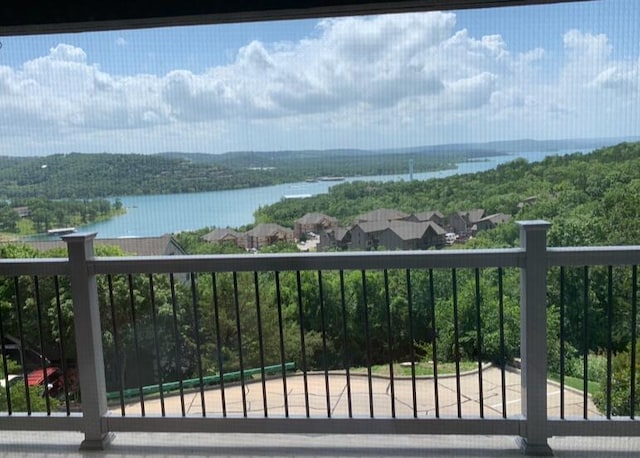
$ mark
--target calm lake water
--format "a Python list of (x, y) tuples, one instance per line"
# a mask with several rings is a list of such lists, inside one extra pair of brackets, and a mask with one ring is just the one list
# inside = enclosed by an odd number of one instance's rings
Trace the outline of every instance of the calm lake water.
[[(272, 186), (235, 190), (185, 194), (130, 196), (119, 197), (128, 213), (107, 221), (80, 227), (77, 231), (86, 232), (97, 232), (99, 238), (131, 237), (140, 236), (157, 236), (165, 234), (199, 229), (205, 227), (236, 227), (254, 222), (253, 212), (260, 207), (277, 202), (286, 196), (297, 195), (315, 195), (325, 193), (337, 182), (300, 182)], [(533, 152), (491, 157), (458, 164), (455, 169), (433, 172), (414, 174), (414, 179), (422, 180), (483, 171), (494, 168), (498, 165), (522, 157), (532, 162), (542, 160), (545, 156), (568, 154), (576, 150), (551, 152)], [(346, 182), (359, 181), (396, 181), (409, 179), (408, 174), (346, 178)]]

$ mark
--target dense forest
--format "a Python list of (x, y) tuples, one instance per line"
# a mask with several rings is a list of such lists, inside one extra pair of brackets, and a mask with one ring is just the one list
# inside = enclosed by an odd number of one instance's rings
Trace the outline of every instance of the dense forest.
[(178, 159), (156, 155), (90, 154), (79, 153), (49, 156), (44, 158), (0, 158), (0, 197), (8, 198), (47, 197), (56, 199), (65, 198), (89, 198), (117, 196), (199, 192), (252, 187), (299, 181), (319, 176), (340, 175), (393, 174), (401, 171), (407, 174), (409, 158), (414, 158), (414, 170), (419, 171), (437, 170), (452, 167), (455, 161), (465, 160), (469, 156), (459, 155), (444, 158), (440, 156), (375, 155), (363, 156), (363, 160), (368, 166), (356, 163), (346, 155), (335, 155), (329, 159), (318, 152), (314, 155), (301, 155), (287, 159), (274, 153), (276, 160), (250, 153), (231, 156), (223, 155), (218, 156), (208, 155), (208, 160), (192, 161), (191, 156)]
[(451, 168), (459, 162), (518, 151), (551, 151), (573, 146), (578, 148), (601, 144), (603, 140), (522, 141), (428, 146), (379, 150), (325, 150), (252, 152), (232, 152), (218, 155), (193, 153), (164, 153), (152, 155), (130, 154), (91, 154), (81, 153), (57, 154), (44, 157), (0, 157), (0, 199), (24, 198), (87, 199), (133, 195), (201, 192), (262, 186), (301, 181), (326, 176), (365, 176), (408, 173), (410, 160), (416, 173)]
[[(481, 360), (503, 365), (520, 354), (519, 270), (417, 269), (413, 270), (323, 272), (195, 273), (187, 279), (162, 275), (98, 276), (108, 390), (190, 378), (237, 370), (240, 366), (255, 367), (291, 361), (307, 369), (332, 369), (432, 359), (439, 361)], [(437, 180), (390, 183), (360, 183), (337, 185), (328, 195), (282, 202), (258, 211), (257, 218), (288, 224), (308, 211), (321, 211), (338, 217), (347, 224), (356, 214), (381, 206), (409, 211), (438, 209), (444, 212), (477, 207), (509, 213), (520, 219), (546, 219), (554, 223), (548, 237), (552, 245), (640, 244), (640, 229), (636, 227), (640, 205), (640, 144), (625, 143), (588, 154), (573, 154), (530, 164), (521, 159), (492, 171)], [(566, 376), (581, 382), (588, 378), (597, 405), (603, 410), (607, 364), (612, 364), (615, 381), (612, 405), (614, 415), (627, 415), (633, 410), (640, 413), (640, 400), (629, 406), (630, 349), (634, 334), (632, 308), (635, 275), (629, 268), (550, 269), (548, 281), (548, 352), (550, 377), (558, 376), (562, 364)], [(41, 336), (44, 351), (55, 355), (61, 341), (73, 361), (72, 302), (67, 278), (60, 278), (60, 295), (55, 295), (55, 279), (21, 277), (0, 279), (0, 311), (5, 334), (18, 334), (20, 325), (27, 336)], [(514, 246), (519, 232), (514, 224), (505, 224), (480, 236), (465, 247)], [(23, 246), (0, 246), (0, 257), (64, 256), (62, 252), (41, 254)], [(199, 251), (198, 233), (178, 235), (189, 252)], [(527, 206), (517, 205), (533, 195), (537, 199)], [(616, 287), (608, 290), (608, 277)], [(561, 329), (565, 346), (559, 346)], [(39, 349), (35, 339), (29, 344)]]

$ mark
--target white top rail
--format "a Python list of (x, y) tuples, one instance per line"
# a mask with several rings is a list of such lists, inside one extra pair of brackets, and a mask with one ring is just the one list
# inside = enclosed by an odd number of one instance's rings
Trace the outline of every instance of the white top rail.
[(458, 250), (342, 253), (299, 253), (256, 255), (175, 256), (149, 257), (120, 257), (98, 258), (89, 261), (89, 270), (97, 274), (144, 273), (197, 272), (228, 272), (330, 270), (358, 270), (456, 268), (516, 267), (523, 265), (524, 251), (520, 249), (493, 249), (491, 250)]
[(548, 266), (617, 266), (640, 265), (640, 246), (611, 246), (609, 247), (574, 247), (548, 248), (547, 252)]
[[(215, 255), (132, 257), (101, 257), (88, 260), (88, 272), (95, 274), (164, 273), (179, 272), (227, 272), (333, 270), (425, 269), (432, 268), (475, 268), (522, 267), (525, 255), (523, 249), (511, 249), (457, 250), (425, 251), (334, 253), (289, 253), (260, 255)], [(640, 265), (640, 246), (615, 246), (611, 247), (568, 247), (547, 249), (547, 267), (566, 266), (617, 266)], [(23, 275), (62, 276), (69, 275), (70, 266), (67, 258), (37, 258), (33, 259), (0, 259), (0, 276), (10, 277)]]
[(67, 258), (36, 258), (34, 259), (0, 259), (0, 276), (8, 277), (26, 275), (49, 276), (59, 275), (64, 276), (69, 275), (69, 263)]

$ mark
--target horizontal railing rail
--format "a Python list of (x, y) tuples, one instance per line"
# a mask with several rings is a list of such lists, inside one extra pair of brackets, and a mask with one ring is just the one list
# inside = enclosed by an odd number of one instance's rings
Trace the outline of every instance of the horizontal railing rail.
[(351, 270), (453, 268), (521, 267), (523, 263), (525, 253), (520, 249), (492, 249), (488, 250), (407, 251), (399, 252), (318, 253), (269, 254), (251, 256), (239, 255), (162, 256), (154, 257), (103, 257), (87, 261), (89, 271), (94, 274), (163, 273), (190, 272), (239, 272), (331, 270)]
[(35, 259), (22, 259), (18, 260), (10, 259), (0, 259), (0, 277), (8, 277), (25, 275), (28, 276), (54, 276), (52, 275), (68, 276), (70, 271), (69, 263), (67, 259), (53, 258), (39, 258)]
[(548, 266), (601, 266), (605, 265), (620, 266), (625, 266), (638, 265), (640, 262), (640, 246), (619, 246), (615, 247), (573, 247), (551, 248), (547, 249)]

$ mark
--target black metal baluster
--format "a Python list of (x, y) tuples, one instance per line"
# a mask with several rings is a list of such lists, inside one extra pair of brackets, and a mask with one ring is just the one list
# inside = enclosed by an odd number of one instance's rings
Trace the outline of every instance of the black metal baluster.
[(44, 334), (41, 299), (40, 295), (39, 276), (33, 276), (34, 292), (34, 298), (36, 309), (36, 313), (38, 324), (38, 336), (40, 348), (40, 362), (43, 378), (43, 396), (45, 400), (46, 411), (48, 416), (51, 414), (51, 408), (49, 388), (49, 383), (47, 373), (47, 362), (44, 355), (45, 350), (44, 347)]
[(325, 389), (327, 413), (329, 419), (331, 416), (331, 404), (330, 389), (328, 368), (327, 353), (326, 326), (326, 319), (323, 288), (322, 275), (322, 271), (318, 271), (319, 304), (320, 309), (323, 355), (323, 366), (325, 381)]
[(436, 321), (436, 312), (435, 293), (434, 286), (433, 269), (429, 269), (429, 295), (431, 306), (431, 315), (432, 337), (432, 356), (434, 380), (434, 392), (435, 414), (436, 418), (439, 418), (440, 414), (439, 409), (439, 400), (438, 377), (437, 345), (437, 334), (438, 336)]
[(364, 320), (365, 334), (367, 377), (368, 382), (369, 406), (370, 417), (373, 418), (374, 416), (373, 395), (371, 357), (368, 309), (368, 300), (366, 276), (366, 270), (361, 271), (363, 294), (363, 304)]
[(4, 381), (5, 383), (4, 388), (7, 405), (7, 411), (8, 415), (12, 415), (12, 408), (10, 388), (8, 376), (9, 375), (8, 368), (7, 357), (5, 345), (4, 323), (3, 318), (2, 312), (2, 308), (0, 306), (0, 357), (2, 360), (2, 365), (4, 376)]
[(300, 271), (296, 271), (297, 296), (300, 332), (301, 351), (301, 355), (303, 374), (305, 408), (306, 418), (310, 417), (309, 393), (308, 386), (306, 350), (305, 342), (304, 323), (304, 316), (302, 300), (301, 279)]
[(243, 415), (246, 419), (247, 415), (247, 404), (245, 386), (245, 379), (244, 368), (242, 339), (240, 315), (239, 296), (237, 277), (237, 272), (234, 271), (232, 275), (233, 283), (233, 293), (236, 322), (236, 331), (238, 347), (239, 366), (240, 372), (241, 394), (242, 399)]
[(18, 322), (18, 326), (20, 346), (20, 354), (23, 376), (27, 414), (31, 415), (32, 412), (31, 407), (31, 399), (28, 382), (28, 375), (25, 363), (25, 349), (24, 332), (22, 316), (22, 310), (20, 292), (19, 281), (19, 277), (14, 277), (14, 285), (16, 301), (16, 309)]
[(394, 376), (393, 346), (391, 316), (390, 295), (389, 286), (388, 270), (384, 268), (384, 278), (385, 300), (386, 309), (387, 327), (388, 351), (388, 358), (389, 370), (390, 384), (391, 410), (392, 418), (396, 417), (395, 395)]
[(589, 349), (588, 340), (588, 308), (589, 302), (588, 298), (589, 278), (589, 273), (588, 266), (584, 266), (584, 284), (583, 311), (583, 388), (583, 418), (588, 419), (588, 353)]
[(612, 366), (612, 337), (613, 315), (613, 270), (612, 266), (608, 266), (608, 270), (607, 309), (607, 369), (606, 392), (606, 410), (607, 418), (611, 419), (611, 398), (612, 382), (611, 378)]
[(140, 373), (140, 364), (141, 360), (140, 355), (138, 338), (136, 314), (135, 309), (135, 298), (133, 284), (133, 278), (130, 273), (128, 276), (128, 281), (130, 305), (130, 309), (132, 321), (132, 327), (134, 342), (136, 362), (135, 369), (136, 378), (139, 391), (139, 398), (141, 406), (141, 416), (145, 417), (145, 408), (143, 388)]
[(198, 371), (199, 385), (201, 405), (202, 417), (206, 417), (206, 406), (204, 390), (204, 383), (202, 362), (202, 358), (199, 315), (198, 310), (197, 288), (196, 281), (196, 274), (193, 272), (190, 273), (190, 285), (192, 302), (194, 325), (194, 335), (196, 346), (196, 354)]
[(503, 270), (500, 266), (498, 269), (498, 285), (499, 307), (499, 328), (500, 350), (501, 381), (502, 414), (502, 418), (507, 418), (506, 373), (506, 358), (505, 343), (504, 320), (504, 304), (503, 281)]
[(210, 275), (212, 275), (212, 290), (214, 305), (214, 316), (216, 337), (217, 355), (218, 368), (220, 388), (221, 402), (223, 417), (227, 418), (226, 399), (225, 390), (223, 358), (223, 352), (220, 328), (219, 306), (216, 276), (215, 272)]
[[(636, 392), (635, 388), (636, 380), (635, 378), (636, 374), (635, 367), (636, 369), (636, 358), (637, 324), (637, 289), (638, 291), (637, 285), (638, 281), (637, 274), (637, 265), (632, 266), (632, 299), (631, 322), (631, 350), (630, 373), (630, 405), (635, 407), (636, 397)], [(635, 408), (631, 408), (630, 418), (635, 419)]]
[(152, 323), (154, 338), (154, 348), (156, 356), (156, 368), (158, 372), (159, 392), (160, 397), (161, 415), (166, 417), (164, 397), (162, 369), (157, 324), (157, 309), (155, 301), (155, 295), (153, 278), (153, 274), (148, 275), (149, 280), (150, 302), (152, 316)]
[(415, 362), (414, 334), (413, 329), (414, 329), (413, 318), (413, 307), (412, 288), (410, 270), (406, 268), (406, 283), (407, 293), (408, 315), (409, 338), (411, 343), (410, 349), (411, 367), (412, 395), (413, 411), (413, 417), (417, 419), (417, 394)]
[(344, 275), (344, 271), (340, 269), (339, 273), (340, 289), (342, 315), (343, 333), (343, 364), (345, 368), (346, 385), (347, 391), (348, 415), (351, 419), (353, 415), (352, 408), (352, 397), (350, 379), (350, 361), (348, 347), (349, 349), (349, 343), (347, 319), (348, 315), (347, 315), (345, 294)]
[(117, 320), (115, 310), (115, 302), (113, 292), (113, 280), (111, 275), (107, 275), (107, 279), (109, 296), (109, 302), (114, 342), (114, 365), (116, 372), (116, 377), (118, 378), (119, 390), (119, 398), (122, 417), (126, 415), (124, 395), (124, 389), (121, 364), (121, 356), (119, 344), (119, 337), (117, 327)]
[(262, 322), (260, 302), (259, 283), (259, 279), (258, 272), (254, 272), (254, 278), (255, 298), (258, 338), (259, 350), (259, 357), (261, 369), (261, 380), (263, 401), (264, 417), (268, 418), (268, 408), (266, 384), (265, 362), (264, 357), (264, 348), (262, 326)]
[(566, 278), (565, 277), (565, 268), (563, 265), (560, 269), (560, 324), (559, 322), (560, 332), (560, 418), (565, 419), (565, 342), (565, 310), (566, 306), (565, 289)]
[(288, 396), (285, 353), (284, 334), (282, 308), (281, 289), (279, 272), (276, 271), (275, 274), (277, 307), (279, 328), (279, 338), (281, 362), (281, 368), (283, 387), (284, 406), (285, 416), (287, 418), (289, 417)]
[(457, 292), (457, 275), (455, 267), (452, 271), (453, 298), (454, 332), (454, 354), (456, 373), (456, 390), (457, 412), (458, 419), (462, 417), (461, 396), (460, 364), (459, 341), (458, 303)]
[(184, 395), (182, 360), (181, 344), (182, 344), (178, 326), (178, 320), (177, 305), (174, 273), (169, 274), (172, 308), (173, 326), (173, 330), (175, 345), (175, 359), (176, 371), (178, 375), (179, 391), (180, 395), (181, 413), (184, 418), (186, 414)]
[(484, 418), (483, 381), (482, 358), (482, 339), (481, 328), (482, 324), (481, 315), (481, 306), (480, 283), (480, 272), (478, 268), (475, 268), (475, 285), (476, 319), (476, 348), (478, 360), (478, 375), (479, 397), (479, 410), (480, 418)]

